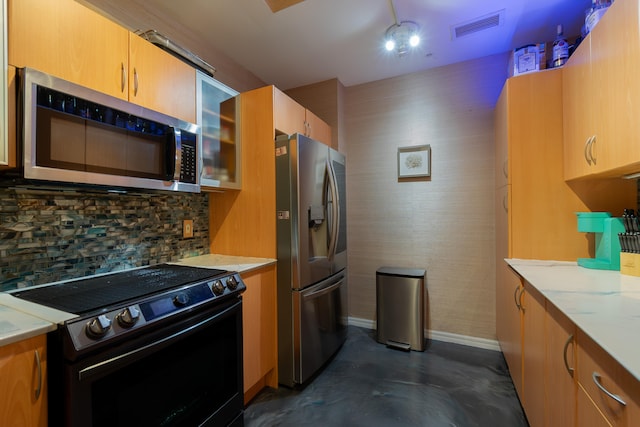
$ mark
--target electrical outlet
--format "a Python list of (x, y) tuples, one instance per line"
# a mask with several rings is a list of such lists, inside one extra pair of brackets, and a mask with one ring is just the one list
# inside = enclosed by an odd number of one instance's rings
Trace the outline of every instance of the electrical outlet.
[(194, 235), (193, 230), (193, 220), (185, 220), (187, 219), (183, 220), (183, 238), (193, 238)]

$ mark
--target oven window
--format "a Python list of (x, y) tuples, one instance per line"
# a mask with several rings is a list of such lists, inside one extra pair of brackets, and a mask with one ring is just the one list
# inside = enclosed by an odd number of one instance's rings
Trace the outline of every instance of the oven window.
[[(242, 368), (241, 345), (238, 332), (238, 315), (229, 316), (198, 332), (115, 372), (94, 382), (91, 388), (93, 414), (92, 419), (93, 426), (139, 425), (158, 426), (196, 426), (202, 424), (211, 415), (233, 398), (241, 400)], [(216, 420), (216, 426), (221, 421), (225, 426), (230, 420)], [(237, 410), (242, 411), (242, 403)]]

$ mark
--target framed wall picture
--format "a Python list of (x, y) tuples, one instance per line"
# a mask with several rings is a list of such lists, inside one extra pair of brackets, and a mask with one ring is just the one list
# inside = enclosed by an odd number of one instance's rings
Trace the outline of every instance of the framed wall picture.
[(399, 147), (398, 150), (398, 178), (430, 177), (430, 158), (431, 150), (430, 145), (419, 145), (421, 146)]

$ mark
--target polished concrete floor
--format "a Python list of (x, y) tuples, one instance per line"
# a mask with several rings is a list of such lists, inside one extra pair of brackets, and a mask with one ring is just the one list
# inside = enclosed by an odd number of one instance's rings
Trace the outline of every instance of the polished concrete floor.
[(437, 341), (429, 341), (425, 352), (407, 352), (389, 348), (375, 341), (375, 331), (350, 326), (347, 342), (320, 374), (304, 387), (297, 389), (281, 387), (277, 390), (265, 388), (245, 409), (245, 427), (325, 426), (374, 427), (380, 426), (477, 427), (511, 427), (528, 426), (501, 353), (493, 351)]

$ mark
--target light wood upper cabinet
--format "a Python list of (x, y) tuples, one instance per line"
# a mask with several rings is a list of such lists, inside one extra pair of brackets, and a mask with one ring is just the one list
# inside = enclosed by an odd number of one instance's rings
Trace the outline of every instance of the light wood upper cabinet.
[(47, 427), (47, 390), (46, 335), (41, 335), (30, 339), (0, 347), (0, 407), (0, 425), (16, 427)]
[(9, 0), (9, 63), (17, 67), (30, 67), (122, 99), (127, 99), (128, 95), (127, 83), (129, 31), (86, 7), (72, 0), (43, 1), (39, 0)]
[(640, 65), (639, 4), (634, 0), (618, 0), (609, 9), (597, 25), (572, 56), (563, 69), (565, 168), (565, 179), (573, 179), (591, 175), (608, 176), (618, 176), (640, 170), (640, 82), (636, 75)]
[(564, 178), (568, 180), (585, 176), (595, 172), (595, 166), (590, 157), (595, 131), (593, 127), (594, 103), (591, 98), (595, 92), (585, 90), (585, 87), (592, 87), (592, 80), (590, 54), (591, 37), (587, 37), (582, 43), (562, 69), (563, 79), (562, 93), (563, 97), (564, 170)]
[[(6, 141), (0, 141), (0, 170), (7, 168), (15, 168), (17, 165), (17, 150), (16, 127), (16, 96), (17, 92), (16, 85), (16, 68), (12, 66), (8, 66), (7, 71), (7, 86), (8, 90), (7, 95), (7, 117), (8, 119), (6, 124), (7, 137)], [(1, 145), (6, 144), (4, 147)]]
[[(563, 115), (562, 92), (563, 71), (556, 69), (509, 78), (505, 84), (496, 109), (496, 186), (509, 185), (508, 198), (503, 193), (497, 193), (496, 209), (507, 209), (508, 250), (498, 260), (505, 258), (554, 259), (574, 261), (579, 257), (588, 257), (588, 247), (582, 234), (578, 233), (575, 212), (591, 211), (565, 182), (563, 172), (562, 119)], [(499, 268), (503, 268), (499, 261)]]
[(72, 0), (41, 1), (37, 0), (9, 0), (9, 64), (18, 67), (29, 67), (81, 85), (193, 123), (196, 121), (195, 89), (195, 69), (154, 45), (92, 10)]
[(129, 101), (192, 123), (196, 123), (196, 76), (194, 68), (133, 33), (129, 33), (130, 64), (129, 71)]
[(332, 137), (330, 125), (323, 121), (312, 112), (308, 110), (280, 90), (274, 87), (274, 124), (276, 129), (283, 133), (290, 134), (299, 133), (330, 146)]
[(332, 146), (332, 135), (330, 126), (325, 122), (308, 109), (305, 109), (305, 120), (307, 128), (307, 136), (317, 141), (323, 142), (327, 145)]
[(274, 87), (273, 94), (274, 116), (274, 125), (277, 130), (290, 135), (296, 133), (306, 134), (305, 121), (305, 108), (299, 104), (279, 89)]

